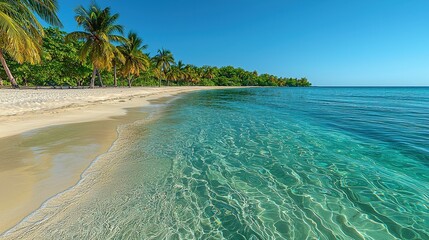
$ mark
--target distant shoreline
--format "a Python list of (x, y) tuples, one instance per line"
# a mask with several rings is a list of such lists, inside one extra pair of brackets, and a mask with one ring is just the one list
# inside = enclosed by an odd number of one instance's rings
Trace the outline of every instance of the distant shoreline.
[(308, 88), (429, 88), (429, 86), (312, 86), (310, 87), (305, 87)]

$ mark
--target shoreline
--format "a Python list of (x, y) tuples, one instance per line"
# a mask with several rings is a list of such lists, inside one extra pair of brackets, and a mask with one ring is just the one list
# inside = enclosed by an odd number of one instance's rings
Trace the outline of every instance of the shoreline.
[[(61, 187), (53, 187), (48, 185), (50, 192), (39, 191), (44, 188), (43, 184), (48, 184), (45, 179), (30, 179), (18, 186), (26, 185), (28, 191), (32, 192), (33, 196), (30, 195), (18, 196), (26, 200), (21, 204), (25, 209), (18, 210), (11, 207), (8, 209), (7, 202), (4, 201), (3, 208), (6, 212), (6, 216), (12, 216), (15, 218), (11, 221), (3, 221), (0, 227), (0, 236), (6, 233), (30, 216), (44, 205), (49, 200), (69, 190), (78, 185), (85, 173), (99, 157), (109, 152), (112, 147), (118, 138), (117, 127), (125, 123), (110, 121), (113, 119), (125, 118), (130, 112), (133, 109), (150, 106), (152, 101), (162, 100), (166, 98), (170, 99), (176, 95), (190, 92), (204, 90), (227, 89), (223, 87), (206, 88), (208, 87), (181, 87), (179, 88), (169, 88), (151, 89), (150, 93), (147, 92), (131, 96), (129, 95), (103, 101), (93, 102), (85, 102), (77, 106), (73, 104), (59, 108), (46, 109), (35, 113), (29, 112), (12, 116), (0, 116), (3, 123), (0, 127), (0, 140), (6, 140), (26, 134), (31, 131), (42, 132), (55, 126), (60, 130), (64, 124), (64, 129), (72, 128), (72, 125), (80, 126), (95, 123), (102, 123), (115, 128), (114, 135), (111, 128), (109, 135), (102, 129), (103, 135), (98, 132), (91, 132), (94, 126), (87, 127), (85, 131), (90, 131), (86, 134), (96, 134), (102, 147), (96, 150), (92, 150), (92, 155), (84, 156), (79, 156), (87, 161), (78, 161), (70, 163), (75, 166), (80, 166), (75, 169), (60, 169), (57, 178), (50, 182), (59, 181), (63, 183)], [(0, 179), (2, 178), (6, 181), (0, 190), (1, 192), (13, 190), (13, 185), (7, 186), (12, 182), (21, 181), (15, 177), (28, 175), (28, 166), (25, 166), (26, 170), (22, 171), (23, 167), (8, 169), (6, 164), (6, 172), (0, 172)], [(46, 168), (41, 170), (41, 173), (46, 173), (52, 171), (54, 159), (48, 159), (49, 164)], [(10, 197), (9, 201), (18, 206), (20, 201), (14, 202), (17, 194), (4, 194)], [(53, 158), (54, 155), (65, 149), (55, 146), (56, 151), (53, 151), (49, 157)], [(63, 174), (70, 175), (69, 179), (63, 180)], [(44, 165), (40, 163), (34, 163), (31, 167)], [(13, 155), (20, 161), (19, 155)], [(32, 154), (26, 158), (35, 158)], [(79, 157), (77, 153), (75, 157)], [(5, 164), (0, 161), (0, 164)]]
[[(77, 99), (72, 99), (60, 104), (52, 104), (48, 102), (44, 108), (36, 108), (29, 106), (25, 109), (21, 109), (12, 113), (8, 112), (4, 113), (4, 111), (0, 112), (0, 120), (2, 123), (0, 126), (0, 139), (6, 137), (16, 135), (28, 131), (45, 127), (65, 124), (103, 120), (109, 119), (111, 117), (126, 115), (126, 108), (141, 107), (149, 105), (150, 101), (183, 93), (205, 90), (227, 89), (231, 89), (236, 87), (187, 87), (139, 88), (128, 88), (130, 89), (113, 88), (109, 89), (108, 97), (112, 98), (100, 97), (87, 100)], [(36, 92), (42, 95), (55, 92), (55, 93), (62, 92), (75, 91), (78, 89), (61, 89), (27, 90), (0, 89), (0, 96), (6, 92), (11, 91), (19, 92), (22, 96), (29, 92)], [(0, 99), (0, 109), (12, 105), (10, 108), (13, 108), (14, 103), (5, 102)], [(100, 91), (104, 91), (107, 89), (84, 89), (85, 93), (96, 93)], [(22, 104), (24, 105), (31, 105), (31, 100)], [(32, 103), (38, 107), (39, 103)], [(122, 90), (128, 93), (121, 94)], [(118, 90), (116, 92), (110, 90)]]

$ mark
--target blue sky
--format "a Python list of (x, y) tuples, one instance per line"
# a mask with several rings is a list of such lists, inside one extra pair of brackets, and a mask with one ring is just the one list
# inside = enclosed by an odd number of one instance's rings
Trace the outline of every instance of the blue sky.
[[(113, 12), (118, 12), (121, 16), (119, 22), (129, 30), (138, 32), (149, 46), (149, 51), (153, 54), (161, 47), (172, 51), (176, 59), (199, 66), (204, 65), (222, 66), (231, 65), (249, 70), (289, 77), (307, 77), (316, 86), (360, 86), (364, 85), (389, 86), (409, 85), (418, 86), (429, 85), (429, 1), (425, 0), (237, 0), (220, 0), (212, 1), (190, 0), (141, 1), (135, 0), (97, 0), (98, 5), (111, 7)], [(60, 16), (67, 31), (77, 30), (73, 10), (80, 4), (86, 6), (90, 5), (91, 0), (59, 0), (60, 8)]]

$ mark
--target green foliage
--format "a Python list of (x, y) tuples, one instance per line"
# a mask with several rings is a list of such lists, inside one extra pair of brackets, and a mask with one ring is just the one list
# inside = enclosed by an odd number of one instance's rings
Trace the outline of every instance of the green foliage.
[(75, 10), (76, 14), (75, 18), (79, 26), (83, 28), (84, 31), (76, 31), (71, 33), (66, 36), (66, 40), (79, 40), (85, 42), (79, 49), (80, 60), (84, 61), (89, 60), (96, 69), (101, 70), (107, 69), (110, 70), (113, 66), (113, 60), (118, 52), (116, 47), (111, 42), (121, 43), (125, 43), (127, 42), (125, 38), (118, 34), (123, 34), (123, 26), (116, 24), (120, 14), (112, 14), (109, 7), (102, 9), (93, 2), (87, 9), (82, 6), (80, 6)]
[(150, 62), (149, 57), (142, 52), (147, 49), (147, 45), (143, 45), (143, 41), (135, 32), (130, 32), (128, 35), (127, 42), (118, 47), (119, 52), (120, 52), (124, 59), (124, 60), (120, 66), (120, 73), (123, 77), (127, 79), (129, 88), (131, 87), (133, 81), (136, 76), (138, 77), (142, 71), (146, 71), (150, 66)]
[[(77, 31), (70, 33), (66, 36), (66, 41), (78, 40), (83, 42), (83, 44), (79, 49), (79, 54), (81, 62), (87, 62), (87, 59), (92, 64), (93, 72), (90, 83), (90, 87), (94, 89), (96, 73), (101, 79), (100, 71), (105, 70), (110, 70), (116, 67), (117, 60), (124, 62), (123, 57), (121, 53), (113, 43), (121, 43), (125, 44), (129, 41), (122, 36), (123, 32), (123, 26), (116, 23), (119, 17), (119, 14), (113, 14), (108, 6), (103, 9), (101, 8), (93, 2), (87, 9), (80, 5), (75, 11), (76, 14), (75, 19), (77, 22), (79, 27), (83, 28), (83, 31)], [(104, 85), (100, 80), (100, 86)]]
[[(85, 65), (79, 60), (78, 51), (82, 44), (76, 40), (67, 42), (64, 40), (66, 33), (56, 28), (47, 28), (45, 31), (45, 37), (43, 38), (43, 42), (41, 58), (41, 63), (33, 65), (29, 63), (20, 64), (12, 59), (8, 59), (10, 67), (13, 71), (18, 82), (22, 85), (51, 86), (80, 86), (86, 84), (85, 82), (91, 74), (91, 68), (87, 65)], [(5, 76), (1, 75), (3, 79)]]
[(11, 84), (15, 88), (19, 87), (7, 63), (7, 58), (12, 59), (20, 63), (28, 62), (31, 63), (39, 63), (41, 59), (41, 42), (44, 35), (44, 30), (38, 19), (43, 19), (48, 23), (55, 26), (62, 26), (62, 25), (56, 14), (58, 7), (57, 0), (0, 0), (0, 61), (6, 73)]
[(200, 85), (205, 86), (216, 86), (216, 83), (209, 79), (204, 78), (204, 79), (201, 80)]
[(9, 57), (21, 63), (26, 62), (36, 63), (40, 61), (40, 41), (44, 33), (41, 23), (39, 21), (40, 18), (51, 24), (57, 26), (61, 26), (61, 23), (56, 14), (58, 7), (57, 0), (46, 0), (42, 1), (38, 0), (2, 0), (0, 3), (0, 52), (8, 53)]
[(263, 74), (259, 75), (256, 71), (251, 72), (245, 70), (241, 68), (235, 68), (231, 66), (228, 66), (219, 68), (205, 67), (201, 67), (204, 69), (212, 69), (213, 75), (212, 81), (215, 85), (224, 86), (276, 86), (299, 87), (308, 87), (312, 84), (305, 78), (298, 79), (296, 78), (283, 78), (268, 74)]
[(78, 25), (84, 31), (76, 31), (68, 34), (56, 28), (43, 29), (37, 17), (54, 26), (62, 26), (56, 14), (58, 9), (57, 0), (14, 0), (0, 1), (0, 59), (6, 72), (0, 72), (0, 83), (4, 84), (3, 80), (8, 78), (13, 87), (18, 87), (15, 77), (19, 84), (27, 86), (87, 86), (94, 87), (97, 74), (100, 80), (100, 86), (106, 85), (133, 86), (177, 85), (184, 86), (190, 85), (221, 86), (278, 86), (301, 87), (312, 86), (306, 78), (283, 78), (268, 74), (259, 75), (256, 71), (250, 72), (243, 69), (230, 66), (220, 67), (185, 65), (181, 60), (176, 64), (172, 52), (164, 49), (158, 50), (157, 55), (152, 58), (147, 54), (143, 52), (147, 47), (136, 33), (130, 32), (127, 39), (123, 37), (123, 26), (117, 23), (120, 14), (111, 12), (109, 7), (102, 9), (93, 2), (88, 8), (80, 6), (75, 10), (75, 19)]
[[(191, 85), (210, 86), (274, 86), (307, 87), (312, 85), (306, 78), (285, 78), (267, 74), (259, 74), (255, 71), (247, 71), (241, 68), (235, 68), (231, 66), (219, 67), (204, 66), (200, 67), (189, 64), (185, 65), (182, 61), (174, 62), (174, 58), (171, 52), (167, 50), (160, 50), (156, 56), (150, 61), (148, 55), (142, 52), (147, 48), (136, 34), (130, 33), (127, 42), (117, 48), (120, 55), (116, 60), (117, 72), (118, 86), (127, 87), (130, 83), (134, 86), (155, 86), (160, 85), (187, 86)], [(65, 41), (66, 33), (56, 28), (46, 28), (43, 40), (41, 63), (34, 65), (27, 63), (20, 64), (11, 58), (6, 58), (20, 85), (35, 86), (89, 86), (93, 67), (91, 61), (82, 61), (80, 51), (85, 43), (76, 39), (69, 39)], [(114, 69), (105, 69), (100, 71), (104, 85), (114, 86)], [(4, 81), (7, 77), (4, 72), (0, 72), (0, 76)]]

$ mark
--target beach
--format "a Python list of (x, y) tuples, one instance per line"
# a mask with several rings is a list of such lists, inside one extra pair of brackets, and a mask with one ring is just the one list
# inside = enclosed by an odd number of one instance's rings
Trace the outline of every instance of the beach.
[(429, 239), (429, 72), (427, 66), (429, 32), (427, 28), (429, 1), (312, 1), (179, 2), (143, 1), (84, 1), (48, 0), (0, 1), (0, 240), (33, 239), (271, 239), (351, 239), (366, 240)]
[(142, 107), (147, 106), (152, 102), (159, 101), (183, 93), (201, 90), (216, 89), (221, 87), (169, 87), (167, 88), (114, 88), (92, 89), (58, 89), (20, 90), (4, 89), (0, 90), (0, 122), (0, 152), (2, 156), (0, 160), (0, 195), (2, 196), (0, 204), (0, 233), (12, 227), (33, 211), (40, 207), (42, 203), (51, 197), (69, 188), (78, 182), (82, 174), (96, 157), (108, 151), (117, 136), (117, 126), (147, 117), (147, 113), (138, 110)]
[(100, 120), (106, 119), (110, 117), (124, 115), (126, 112), (125, 108), (137, 107), (149, 104), (151, 100), (167, 97), (177, 94), (201, 90), (220, 89), (223, 87), (178, 87), (158, 88), (154, 88), (112, 88), (90, 89), (54, 89), (22, 90), (0, 89), (0, 120), (2, 123), (0, 126), (0, 138), (15, 135), (30, 130), (48, 126), (71, 123)]

